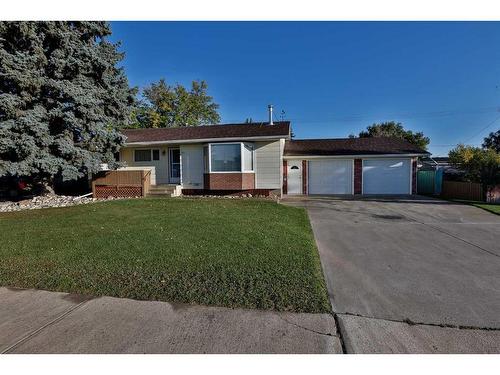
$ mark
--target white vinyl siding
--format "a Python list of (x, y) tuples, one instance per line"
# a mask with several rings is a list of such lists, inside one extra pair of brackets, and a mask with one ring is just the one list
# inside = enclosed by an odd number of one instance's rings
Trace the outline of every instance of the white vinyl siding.
[[(159, 160), (143, 161), (135, 161), (134, 153), (136, 148), (125, 147), (120, 149), (120, 161), (126, 163), (126, 167), (123, 169), (142, 169), (151, 170), (151, 182), (153, 185), (160, 184), (168, 184), (168, 156), (166, 148), (154, 148), (159, 150)], [(143, 150), (146, 148), (142, 147), (137, 149)]]
[(328, 159), (326, 160), (316, 160), (308, 162), (308, 194), (337, 194), (341, 195), (348, 194), (353, 194), (353, 159)]
[(196, 189), (203, 189), (204, 162), (203, 157), (203, 144), (195, 144), (191, 145), (180, 145), (181, 157), (181, 183), (183, 188)]
[(363, 174), (362, 178), (363, 188), (363, 194), (410, 194), (410, 181), (411, 159), (405, 159), (367, 159), (363, 160)]
[(254, 145), (255, 163), (254, 167), (255, 175), (255, 189), (281, 189), (282, 173), (282, 160), (281, 156), (282, 152), (281, 142), (278, 139), (277, 141), (267, 142), (255, 142)]

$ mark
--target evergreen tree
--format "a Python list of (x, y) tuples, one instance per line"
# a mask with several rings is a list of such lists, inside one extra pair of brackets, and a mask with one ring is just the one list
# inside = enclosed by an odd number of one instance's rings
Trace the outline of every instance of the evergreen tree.
[(123, 137), (117, 129), (128, 123), (130, 116), (130, 107), (134, 100), (135, 92), (129, 86), (123, 69), (117, 66), (124, 56), (118, 50), (119, 45), (111, 43), (105, 38), (111, 34), (110, 26), (104, 22), (0, 22), (0, 176), (25, 177), (43, 185), (50, 192), (55, 177), (60, 177), (64, 180), (73, 180), (99, 170), (101, 163), (107, 163), (112, 168), (116, 166), (114, 156), (123, 142)]

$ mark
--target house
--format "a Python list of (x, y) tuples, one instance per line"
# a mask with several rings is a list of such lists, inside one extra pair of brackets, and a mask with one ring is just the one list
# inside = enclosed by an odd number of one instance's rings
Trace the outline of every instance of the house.
[(416, 194), (416, 159), (428, 153), (402, 140), (390, 138), (367, 138), (290, 140), (290, 122), (286, 121), (271, 123), (252, 123), (153, 129), (131, 129), (123, 131), (127, 141), (120, 151), (120, 161), (127, 163), (125, 169), (151, 169), (151, 185), (173, 185), (185, 195), (200, 194), (229, 194), (248, 193), (261, 195), (308, 194)]

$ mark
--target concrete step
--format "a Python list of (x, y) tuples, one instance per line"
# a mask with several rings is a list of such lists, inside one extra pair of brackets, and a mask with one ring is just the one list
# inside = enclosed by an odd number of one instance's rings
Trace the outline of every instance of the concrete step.
[(148, 191), (152, 192), (165, 193), (170, 193), (175, 191), (175, 189), (151, 189)]
[(181, 195), (181, 187), (178, 185), (152, 185), (149, 190), (149, 194), (147, 195), (154, 196), (170, 196), (172, 197)]
[(176, 196), (172, 193), (150, 193), (146, 195), (149, 197), (172, 197)]

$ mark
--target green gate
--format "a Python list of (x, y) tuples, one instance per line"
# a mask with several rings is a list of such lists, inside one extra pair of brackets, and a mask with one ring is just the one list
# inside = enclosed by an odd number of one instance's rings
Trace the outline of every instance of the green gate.
[(421, 170), (417, 172), (417, 190), (418, 194), (429, 195), (433, 195), (435, 192), (435, 171)]

